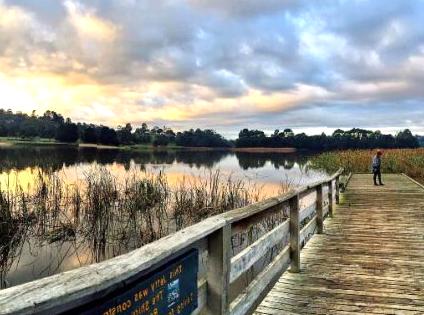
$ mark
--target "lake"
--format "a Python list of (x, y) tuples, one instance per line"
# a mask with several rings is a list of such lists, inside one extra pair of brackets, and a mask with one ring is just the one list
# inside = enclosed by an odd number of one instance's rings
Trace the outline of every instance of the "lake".
[[(187, 220), (187, 216), (177, 217), (176, 209), (156, 199), (163, 195), (171, 201), (178, 197), (180, 202), (191, 202), (192, 212), (196, 205), (202, 202), (198, 197), (205, 195), (205, 200), (211, 198), (206, 191), (219, 181), (221, 195), (227, 191), (236, 195), (236, 204), (244, 205), (248, 201), (263, 199), (283, 192), (289, 187), (303, 185), (323, 178), (328, 174), (307, 168), (310, 154), (290, 153), (263, 153), (233, 152), (221, 150), (170, 150), (130, 151), (62, 146), (17, 146), (0, 146), (0, 187), (2, 192), (0, 200), (0, 273), (1, 287), (5, 288), (97, 262), (128, 252), (158, 238), (197, 221), (203, 217), (212, 214), (208, 212), (191, 213), (196, 219)], [(153, 199), (139, 199), (140, 191), (148, 193)], [(146, 182), (135, 185), (135, 178), (147, 178)], [(133, 210), (145, 204), (150, 210)], [(197, 187), (193, 191), (187, 190), (190, 185)], [(117, 186), (122, 196), (116, 197)], [(225, 203), (230, 202), (225, 195)]]

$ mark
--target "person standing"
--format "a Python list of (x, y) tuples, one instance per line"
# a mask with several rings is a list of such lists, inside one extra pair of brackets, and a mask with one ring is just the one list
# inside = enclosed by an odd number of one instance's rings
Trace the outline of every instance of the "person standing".
[(378, 150), (376, 154), (373, 158), (372, 163), (372, 169), (373, 175), (374, 185), (378, 185), (377, 183), (377, 179), (378, 177), (379, 185), (385, 185), (382, 183), (381, 168), (382, 161), (381, 159), (382, 155), (382, 151), (380, 150)]

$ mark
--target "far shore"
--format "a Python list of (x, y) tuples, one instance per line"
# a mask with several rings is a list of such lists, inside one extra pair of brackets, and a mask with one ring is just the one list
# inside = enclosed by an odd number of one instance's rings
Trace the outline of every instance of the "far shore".
[(256, 147), (247, 148), (225, 147), (186, 147), (173, 145), (163, 146), (141, 145), (131, 145), (117, 146), (94, 144), (84, 143), (80, 143), (79, 147), (85, 148), (108, 149), (112, 149), (134, 151), (161, 151), (174, 150), (197, 151), (224, 151), (235, 152), (258, 153), (293, 153), (297, 152), (297, 148), (278, 148)]
[(68, 143), (58, 142), (51, 139), (26, 139), (14, 138), (0, 137), (0, 147), (18, 145), (57, 145), (64, 146), (62, 145), (77, 146), (83, 148), (105, 149), (109, 150), (113, 149), (117, 150), (138, 151), (157, 151), (176, 150), (199, 151), (224, 151), (235, 152), (258, 153), (296, 153), (298, 149), (289, 147), (285, 148), (253, 147), (244, 148), (228, 147), (185, 147), (173, 145), (163, 146), (143, 145), (126, 145), (120, 146), (85, 143)]
[(238, 152), (245, 152), (264, 153), (294, 153), (298, 151), (296, 148), (287, 147), (285, 148), (279, 148), (259, 147), (253, 147), (251, 148), (230, 148), (231, 151)]

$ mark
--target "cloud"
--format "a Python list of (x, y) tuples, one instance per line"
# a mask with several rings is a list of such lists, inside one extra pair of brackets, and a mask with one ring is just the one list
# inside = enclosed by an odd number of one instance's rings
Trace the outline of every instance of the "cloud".
[[(38, 110), (54, 109), (77, 120), (87, 120), (115, 125), (129, 121), (136, 124), (145, 121), (183, 127), (218, 127), (230, 133), (247, 126), (269, 129), (294, 126), (309, 128), (340, 125), (361, 126), (377, 125), (381, 127), (419, 125), (424, 119), (424, 112), (417, 105), (423, 102), (424, 31), (422, 27), (424, 1), (378, 1), (363, 0), (339, 1), (243, 0), (239, 1), (179, 0), (150, 1), (118, 0), (93, 1), (83, 0), (54, 1), (0, 0), (0, 88), (3, 92), (3, 107), (28, 111), (36, 105)], [(415, 116), (412, 120), (405, 119), (409, 112)], [(371, 116), (375, 122), (367, 122)]]
[(235, 16), (248, 17), (260, 15), (271, 14), (277, 11), (280, 11), (292, 7), (297, 3), (293, 0), (266, 0), (262, 1), (250, 0), (190, 0), (191, 4), (200, 9), (208, 9), (213, 10), (224, 15), (231, 16)]
[(118, 35), (118, 28), (112, 23), (101, 18), (97, 17), (94, 10), (87, 10), (82, 4), (72, 1), (68, 0), (63, 3), (68, 13), (68, 17), (69, 21), (75, 29), (80, 36), (85, 39), (93, 41), (100, 41), (113, 42)]

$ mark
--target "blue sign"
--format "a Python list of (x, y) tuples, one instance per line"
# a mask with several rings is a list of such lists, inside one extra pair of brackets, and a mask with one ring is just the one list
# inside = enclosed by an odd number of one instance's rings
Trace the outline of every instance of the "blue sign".
[(147, 275), (138, 278), (127, 287), (114, 292), (106, 297), (80, 308), (67, 312), (71, 314), (96, 315), (186, 315), (190, 314), (197, 308), (198, 304), (197, 274), (198, 272), (198, 250), (194, 249), (170, 262)]

